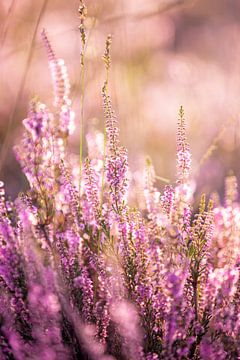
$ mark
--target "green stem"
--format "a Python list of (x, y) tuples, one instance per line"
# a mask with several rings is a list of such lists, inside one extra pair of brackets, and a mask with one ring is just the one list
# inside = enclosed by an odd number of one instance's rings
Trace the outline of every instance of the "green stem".
[(105, 176), (105, 172), (106, 154), (106, 145), (107, 137), (106, 130), (106, 126), (104, 126), (104, 135), (103, 152), (103, 166), (102, 173), (101, 190), (100, 208), (100, 217), (102, 214), (102, 210), (104, 198), (104, 192)]
[(81, 91), (80, 104), (81, 108), (80, 123), (80, 139), (79, 158), (80, 156), (79, 163), (79, 169), (80, 173), (79, 182), (79, 195), (81, 195), (82, 172), (83, 162), (83, 139), (84, 119), (84, 105), (85, 85), (85, 66), (84, 61), (85, 51), (85, 47), (83, 43), (83, 47), (81, 55)]

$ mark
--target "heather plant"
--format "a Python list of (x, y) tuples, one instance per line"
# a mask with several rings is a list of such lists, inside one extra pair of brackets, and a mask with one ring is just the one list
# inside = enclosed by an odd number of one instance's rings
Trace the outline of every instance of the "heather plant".
[[(161, 193), (156, 184), (156, 176), (152, 162), (147, 160), (142, 191), (145, 197), (145, 204), (136, 208), (128, 204), (128, 192), (134, 192), (126, 149), (120, 145), (118, 120), (113, 109), (109, 92), (109, 81), (111, 36), (107, 38), (103, 59), (106, 71), (106, 78), (102, 88), (103, 110), (105, 121), (105, 135), (93, 130), (86, 135), (88, 153), (84, 158), (82, 143), (80, 149), (80, 167), (68, 151), (68, 139), (74, 128), (74, 113), (72, 109), (68, 76), (64, 61), (57, 58), (48, 39), (47, 32), (42, 30), (42, 39), (46, 49), (53, 83), (53, 105), (48, 107), (35, 98), (31, 101), (27, 118), (23, 120), (24, 132), (22, 140), (15, 148), (16, 156), (29, 183), (28, 191), (19, 195), (14, 202), (6, 198), (2, 182), (0, 189), (0, 359), (124, 359), (128, 360), (187, 359), (240, 359), (240, 286), (239, 231), (240, 207), (237, 190), (237, 180), (233, 174), (226, 178), (225, 199), (223, 204), (202, 194), (198, 210), (194, 211), (194, 199), (195, 183), (191, 173), (191, 153), (187, 139), (184, 109), (180, 106), (177, 130), (177, 176), (175, 184), (168, 184)], [(82, 2), (79, 11), (81, 21), (80, 30), (83, 46), (80, 65), (84, 68), (84, 49), (86, 42), (84, 23), (86, 10)]]

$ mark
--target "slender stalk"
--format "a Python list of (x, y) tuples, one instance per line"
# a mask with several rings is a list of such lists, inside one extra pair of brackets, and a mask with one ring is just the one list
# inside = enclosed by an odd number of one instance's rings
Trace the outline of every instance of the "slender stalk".
[(86, 32), (84, 24), (85, 19), (87, 14), (87, 10), (85, 5), (82, 0), (80, 0), (80, 4), (78, 9), (80, 21), (79, 29), (81, 36), (81, 43), (82, 47), (80, 57), (81, 68), (80, 81), (81, 85), (80, 107), (81, 107), (80, 114), (80, 134), (79, 155), (79, 173), (80, 171), (79, 180), (79, 195), (81, 195), (82, 170), (83, 166), (83, 155), (84, 123), (84, 106), (85, 84), (85, 62), (86, 40)]
[[(105, 80), (103, 88), (103, 90), (108, 98), (109, 91), (108, 89), (109, 83), (109, 73), (111, 60), (110, 56), (111, 36), (112, 35), (108, 35), (106, 42), (106, 46), (105, 51), (103, 56), (103, 60), (105, 65)], [(102, 210), (104, 195), (104, 188), (105, 172), (106, 154), (107, 134), (106, 126), (106, 122), (104, 122), (104, 142), (103, 147), (104, 145), (103, 152), (103, 167), (102, 174), (101, 189), (100, 208), (100, 214), (102, 214)]]
[(84, 56), (85, 48), (81, 54), (81, 90), (80, 105), (81, 109), (80, 122), (80, 136), (79, 155), (79, 169), (80, 173), (79, 186), (79, 193), (81, 196), (81, 186), (82, 178), (83, 158), (83, 141), (84, 135), (83, 137), (84, 121), (84, 103), (85, 83), (85, 73)]
[(198, 318), (198, 276), (195, 280), (194, 278), (193, 287), (193, 299), (194, 305), (195, 319), (197, 322)]
[(104, 183), (105, 177), (105, 172), (106, 154), (106, 146), (107, 136), (106, 131), (106, 127), (104, 124), (104, 135), (103, 152), (103, 166), (102, 173), (101, 190), (100, 207), (100, 216), (102, 215), (102, 211), (104, 196), (104, 187), (105, 181)]

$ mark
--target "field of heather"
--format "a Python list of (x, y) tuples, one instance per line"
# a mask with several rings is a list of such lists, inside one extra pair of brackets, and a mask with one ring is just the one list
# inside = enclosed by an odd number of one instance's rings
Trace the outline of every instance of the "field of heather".
[(240, 360), (240, 201), (238, 192), (240, 143), (239, 138), (240, 81), (239, 72), (240, 3), (233, 0), (126, 0), (79, 1), (47, 0), (35, 2), (28, 0), (7, 0), (0, 3), (0, 68), (0, 315), (0, 360)]

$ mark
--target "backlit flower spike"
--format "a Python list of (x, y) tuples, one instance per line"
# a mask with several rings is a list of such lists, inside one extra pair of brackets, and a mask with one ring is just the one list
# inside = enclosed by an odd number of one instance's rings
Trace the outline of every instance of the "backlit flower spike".
[(182, 242), (181, 247), (184, 248), (185, 244), (186, 236), (188, 239), (189, 235), (190, 222), (192, 214), (192, 210), (193, 194), (195, 190), (195, 185), (194, 181), (190, 180), (191, 157), (190, 148), (186, 136), (186, 128), (183, 108), (181, 105), (179, 112), (177, 135), (177, 178), (176, 185), (174, 191), (174, 203), (171, 208), (170, 215), (170, 220), (172, 225), (178, 229), (180, 242)]
[(106, 176), (109, 186), (110, 190), (110, 194), (112, 202), (112, 207), (115, 212), (119, 214), (122, 210), (127, 199), (128, 181), (127, 175), (128, 169), (128, 161), (127, 152), (125, 148), (119, 147), (115, 153), (107, 155), (106, 160)]
[(81, 274), (76, 278), (74, 280), (75, 287), (81, 289), (82, 295), (82, 306), (81, 310), (82, 316), (83, 321), (87, 323), (91, 323), (93, 319), (94, 315), (93, 311), (94, 303), (94, 297), (93, 284), (91, 279), (89, 275), (88, 269), (84, 266), (81, 270)]
[(28, 113), (28, 117), (27, 118), (23, 120), (23, 124), (26, 130), (31, 136), (34, 142), (36, 142), (40, 137), (45, 136), (49, 126), (48, 111), (47, 107), (38, 100), (36, 96), (30, 101)]
[(234, 205), (232, 204), (237, 201), (238, 195), (238, 188), (237, 179), (235, 175), (230, 175), (226, 177), (225, 182), (225, 203), (226, 207)]
[(115, 153), (117, 150), (119, 143), (119, 131), (117, 118), (114, 111), (113, 110), (111, 100), (109, 95), (108, 94), (107, 86), (105, 83), (102, 89), (103, 106), (106, 123), (105, 122), (107, 136), (108, 144), (108, 148), (111, 153)]
[(62, 106), (72, 104), (69, 98), (70, 90), (70, 85), (66, 66), (65, 65), (64, 60), (57, 58), (52, 48), (45, 29), (42, 29), (41, 35), (44, 45), (46, 49), (52, 78), (54, 91), (54, 105), (61, 111)]
[(85, 160), (84, 167), (84, 176), (85, 190), (88, 201), (90, 203), (92, 212), (94, 215), (95, 220), (96, 224), (98, 224), (100, 219), (100, 207), (99, 192), (97, 180), (97, 176), (92, 166), (91, 162), (88, 158)]
[(177, 183), (183, 184), (187, 182), (189, 180), (191, 165), (191, 158), (190, 147), (187, 141), (186, 130), (186, 125), (184, 115), (184, 110), (182, 106), (181, 106), (179, 110), (178, 128), (177, 131)]
[[(50, 125), (53, 120), (53, 116), (49, 111), (45, 105), (34, 99), (30, 104), (30, 106), (27, 118), (22, 121), (26, 131), (23, 133), (23, 138), (20, 144), (14, 147), (15, 154), (28, 180), (31, 187), (41, 194), (47, 185), (49, 191), (53, 191), (54, 183), (54, 164), (59, 148), (54, 146), (53, 138)], [(45, 182), (45, 177), (49, 178), (47, 184)], [(53, 152), (53, 147), (55, 147), (54, 155)]]
[(105, 52), (103, 57), (105, 65), (107, 75), (106, 76), (106, 80), (102, 89), (103, 107), (104, 111), (107, 140), (106, 169), (106, 175), (110, 190), (110, 194), (112, 202), (112, 207), (116, 214), (120, 214), (122, 210), (124, 204), (126, 200), (128, 185), (127, 173), (128, 169), (128, 163), (127, 150), (123, 147), (119, 146), (119, 133), (118, 122), (115, 114), (112, 108), (111, 100), (108, 91), (108, 75), (110, 64), (110, 54), (111, 36), (107, 36)]
[(192, 300), (191, 300), (195, 315), (195, 320), (199, 320), (202, 316), (203, 312), (203, 307), (202, 302), (204, 302), (203, 296), (203, 292), (206, 285), (209, 267), (211, 266), (211, 255), (210, 251), (211, 247), (211, 243), (213, 235), (213, 224), (214, 218), (212, 209), (213, 205), (210, 199), (206, 210), (206, 198), (204, 194), (203, 194), (200, 201), (199, 212), (195, 216), (190, 234), (189, 240), (187, 244), (188, 251), (188, 255), (190, 259), (189, 268), (189, 279), (191, 284), (192, 290)]
[(174, 209), (174, 199), (175, 193), (174, 188), (170, 185), (166, 185), (163, 193), (161, 196), (161, 205), (162, 211), (170, 217), (171, 213)]

